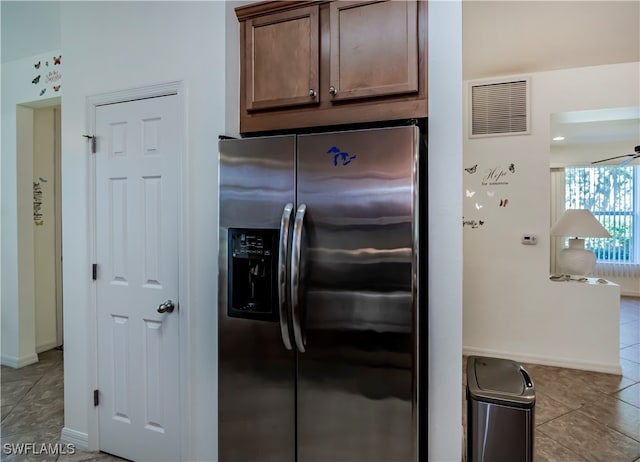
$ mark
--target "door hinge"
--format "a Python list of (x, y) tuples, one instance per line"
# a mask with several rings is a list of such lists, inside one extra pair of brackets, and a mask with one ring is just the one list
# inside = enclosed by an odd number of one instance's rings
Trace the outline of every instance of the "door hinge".
[(84, 135), (82, 136), (90, 140), (91, 144), (91, 153), (94, 154), (97, 152), (96, 143), (96, 136), (94, 135)]
[(93, 399), (94, 407), (99, 405), (99, 390), (97, 389), (95, 389), (93, 393)]
[(92, 278), (94, 281), (97, 280), (97, 264), (93, 263), (95, 264), (92, 264)]

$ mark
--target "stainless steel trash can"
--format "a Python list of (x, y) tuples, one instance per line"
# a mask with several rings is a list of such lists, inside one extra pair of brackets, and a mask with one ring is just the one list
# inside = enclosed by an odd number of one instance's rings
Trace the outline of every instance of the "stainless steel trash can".
[(467, 462), (533, 462), (534, 455), (535, 403), (535, 391), (533, 382), (526, 370), (519, 364), (510, 360), (477, 356), (470, 356), (467, 361)]

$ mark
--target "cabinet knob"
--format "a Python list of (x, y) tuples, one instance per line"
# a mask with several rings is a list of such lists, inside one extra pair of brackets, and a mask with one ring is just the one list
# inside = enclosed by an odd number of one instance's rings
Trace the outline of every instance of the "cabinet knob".
[(309, 91), (309, 95), (311, 98), (315, 98), (317, 94), (315, 90), (314, 89), (310, 89)]
[(335, 96), (337, 94), (337, 90), (334, 86), (330, 86), (329, 91), (330, 94)]

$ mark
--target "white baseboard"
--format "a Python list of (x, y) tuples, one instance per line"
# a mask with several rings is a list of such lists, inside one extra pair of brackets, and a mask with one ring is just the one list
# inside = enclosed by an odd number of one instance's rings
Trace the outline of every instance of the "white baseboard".
[(20, 358), (12, 356), (2, 355), (0, 357), (0, 362), (2, 365), (14, 368), (20, 368), (28, 365), (33, 364), (38, 362), (38, 357), (35, 353), (31, 355), (24, 356)]
[(463, 354), (467, 356), (472, 355), (485, 356), (503, 358), (514, 360), (519, 362), (537, 364), (549, 366), (593, 371), (618, 375), (622, 375), (622, 369), (620, 364), (595, 362), (569, 358), (551, 357), (532, 355), (514, 352), (464, 346), (463, 349)]
[(640, 297), (640, 293), (636, 291), (630, 291), (622, 290), (621, 288), (621, 292), (620, 295), (623, 296), (632, 297), (636, 298)]
[(72, 443), (77, 449), (84, 450), (89, 450), (89, 438), (87, 433), (80, 432), (67, 427), (63, 427), (60, 438), (62, 443)]

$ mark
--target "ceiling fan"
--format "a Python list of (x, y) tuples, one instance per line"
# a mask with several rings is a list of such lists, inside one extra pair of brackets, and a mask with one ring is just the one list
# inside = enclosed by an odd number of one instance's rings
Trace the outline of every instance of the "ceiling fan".
[(612, 160), (621, 158), (628, 157), (627, 159), (621, 162), (618, 166), (624, 166), (628, 164), (634, 160), (640, 157), (640, 145), (634, 146), (634, 153), (624, 154), (625, 155), (616, 156), (592, 162), (592, 164), (596, 164)]

